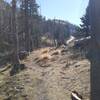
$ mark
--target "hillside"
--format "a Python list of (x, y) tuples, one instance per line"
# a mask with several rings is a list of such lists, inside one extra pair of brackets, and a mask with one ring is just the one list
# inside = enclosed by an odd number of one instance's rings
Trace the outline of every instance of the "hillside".
[(34, 51), (24, 60), (21, 62), (24, 63), (26, 65), (27, 69), (13, 76), (9, 76), (10, 67), (7, 68), (9, 69), (0, 69), (0, 100), (71, 100), (70, 97), (72, 91), (76, 91), (81, 95), (83, 96), (83, 100), (89, 100), (90, 92), (90, 85), (89, 87), (90, 81), (90, 77), (89, 79), (90, 71), (90, 64), (88, 60), (80, 55), (79, 52), (76, 52), (71, 49), (67, 47), (65, 48), (60, 48), (55, 50), (54, 48), (45, 48)]

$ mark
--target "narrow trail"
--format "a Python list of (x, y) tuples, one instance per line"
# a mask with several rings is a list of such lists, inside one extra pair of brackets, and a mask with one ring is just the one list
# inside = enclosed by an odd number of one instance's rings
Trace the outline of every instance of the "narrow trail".
[[(25, 60), (25, 64), (34, 74), (38, 79), (39, 80), (40, 80), (39, 84), (35, 85), (36, 89), (35, 93), (38, 95), (32, 100), (70, 100), (70, 96), (71, 92), (75, 90), (79, 92), (84, 98), (84, 100), (89, 100), (89, 93), (90, 89), (89, 84), (89, 73), (90, 67), (89, 63), (87, 59), (82, 59), (78, 60), (74, 59), (71, 59), (72, 54), (69, 52), (67, 52), (64, 54), (63, 55), (61, 54), (54, 55), (54, 56), (53, 60), (46, 60), (45, 62), (37, 63), (35, 60), (37, 57), (41, 55), (41, 50), (37, 50), (37, 51), (32, 52), (30, 56)], [(52, 53), (54, 51), (53, 49)], [(51, 52), (50, 53), (51, 55)]]

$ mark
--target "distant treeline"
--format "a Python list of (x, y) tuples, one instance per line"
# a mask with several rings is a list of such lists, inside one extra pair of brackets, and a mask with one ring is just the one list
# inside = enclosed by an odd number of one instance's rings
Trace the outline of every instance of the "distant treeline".
[(22, 51), (29, 53), (30, 52), (37, 48), (41, 47), (42, 45), (42, 38), (40, 37), (46, 36), (50, 36), (48, 37), (54, 40), (63, 41), (66, 39), (72, 34), (76, 33), (76, 26), (66, 21), (59, 20), (55, 19), (51, 20), (49, 19), (47, 20), (39, 13), (38, 8), (39, 10), (39, 5), (37, 4), (35, 0), (12, 0), (11, 3), (6, 2), (6, 0), (0, 0), (0, 63), (2, 62), (10, 61), (14, 64), (19, 63), (19, 53)]

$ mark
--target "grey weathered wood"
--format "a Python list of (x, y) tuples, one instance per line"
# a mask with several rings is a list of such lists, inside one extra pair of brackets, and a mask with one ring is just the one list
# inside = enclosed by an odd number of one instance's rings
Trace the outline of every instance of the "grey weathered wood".
[(18, 43), (18, 35), (16, 29), (16, 0), (12, 0), (12, 17), (11, 24), (12, 22), (11, 29), (12, 32), (11, 32), (13, 36), (13, 47), (14, 51), (13, 49), (14, 52), (13, 53), (12, 62), (14, 65), (19, 64), (19, 60), (18, 51), (19, 48)]
[(91, 24), (92, 40), (90, 46), (89, 58), (91, 62), (91, 100), (100, 100), (100, 0), (90, 0), (89, 4), (90, 10), (90, 20)]

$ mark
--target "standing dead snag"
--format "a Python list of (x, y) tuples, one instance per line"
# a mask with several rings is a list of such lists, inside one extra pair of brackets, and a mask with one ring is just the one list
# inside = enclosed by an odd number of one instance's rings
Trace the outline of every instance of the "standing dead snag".
[(11, 32), (13, 36), (13, 54), (12, 61), (14, 65), (19, 64), (19, 60), (18, 51), (19, 46), (18, 45), (18, 35), (16, 31), (16, 0), (12, 0), (12, 17), (11, 24), (12, 22), (11, 28)]
[(100, 98), (100, 0), (90, 0), (89, 4), (90, 14), (90, 23), (91, 27), (92, 39), (90, 46), (90, 51), (88, 55), (89, 59), (91, 62), (91, 100), (99, 100)]
[(29, 27), (29, 23), (28, 18), (29, 14), (28, 11), (29, 13), (28, 8), (28, 4), (29, 0), (24, 0), (24, 4), (25, 8), (24, 13), (25, 13), (24, 18), (25, 16), (25, 25), (24, 30), (25, 28), (24, 32), (25, 30), (25, 48), (27, 52), (30, 52), (30, 38)]
[(23, 70), (25, 68), (24, 64), (20, 64), (19, 59), (19, 52), (18, 54), (19, 50), (19, 46), (18, 43), (19, 45), (18, 41), (19, 43), (18, 39), (18, 35), (16, 29), (16, 0), (12, 0), (12, 17), (11, 24), (12, 22), (11, 31), (13, 38), (13, 50), (12, 61), (13, 67), (11, 71), (10, 70), (10, 75), (14, 75), (15, 74), (21, 70)]

